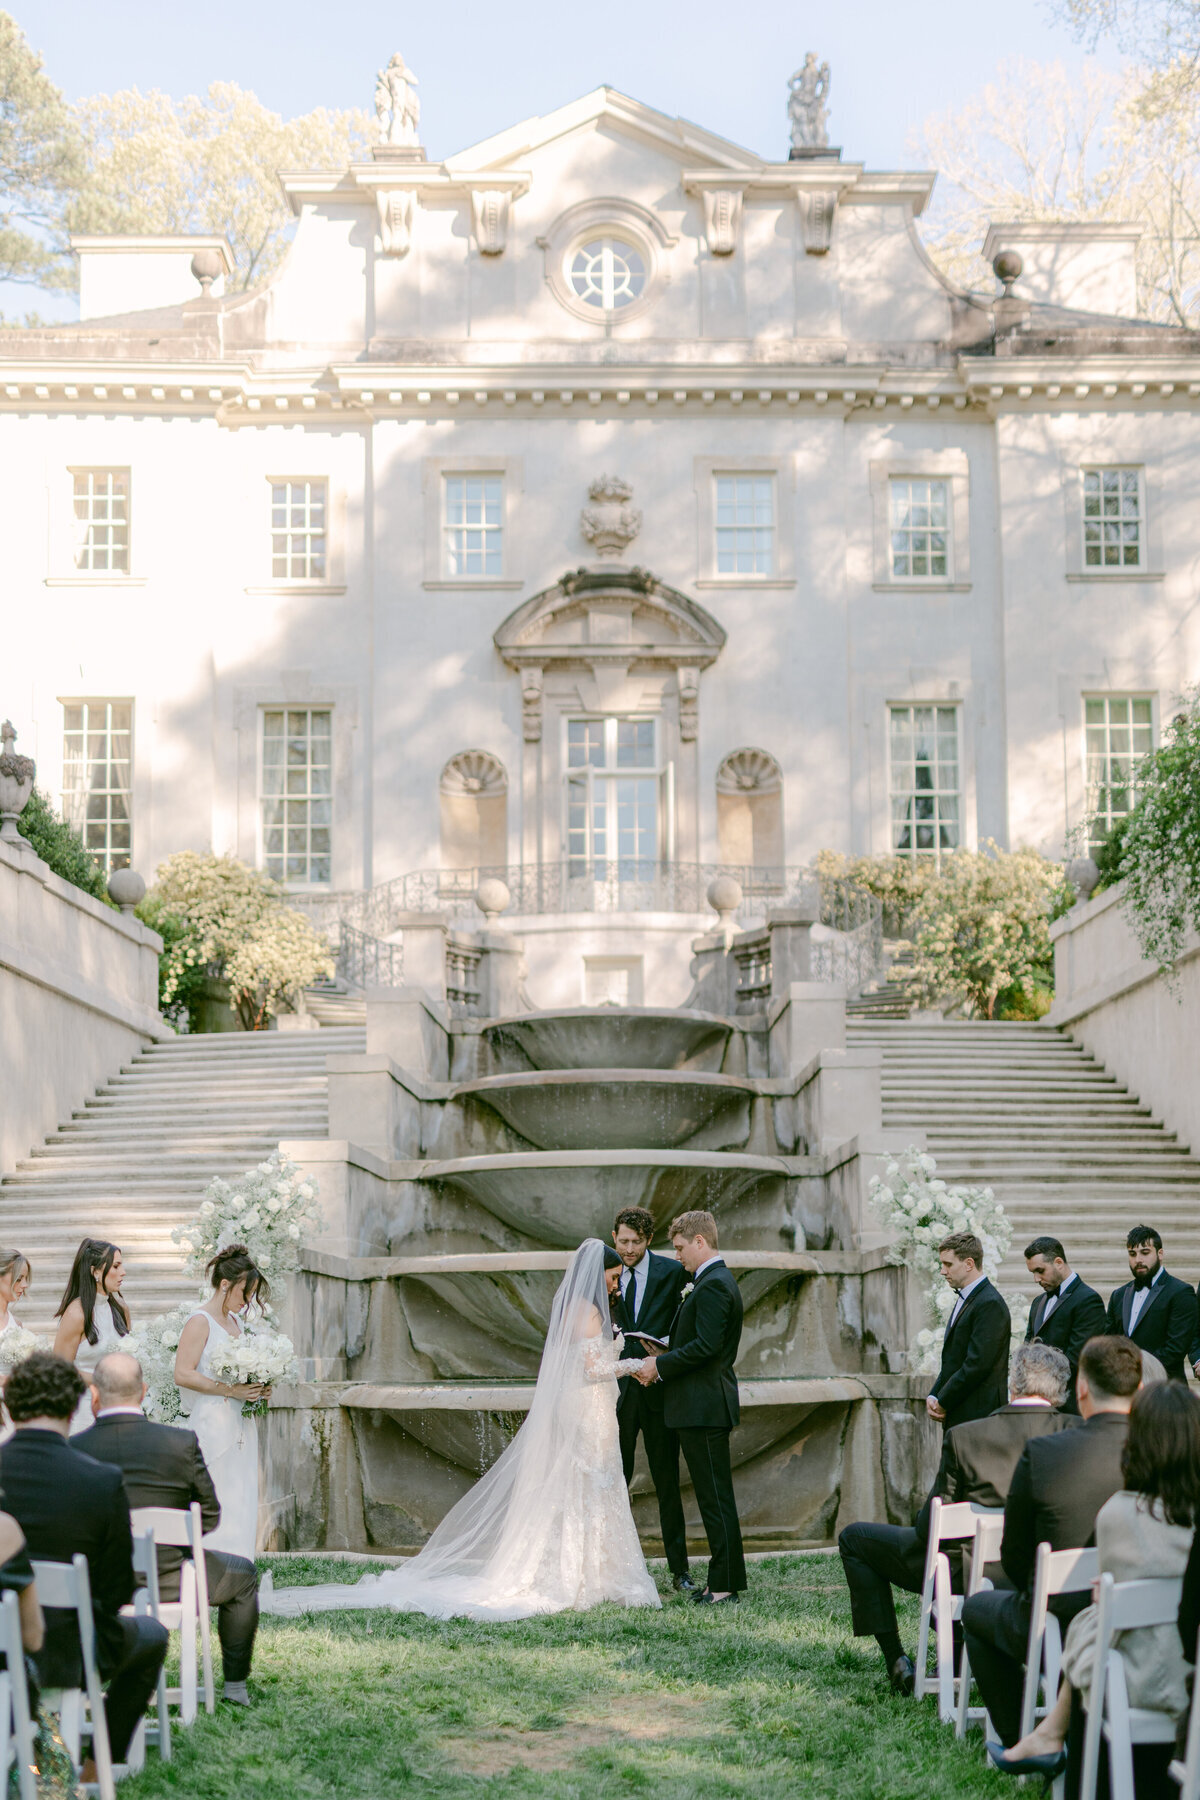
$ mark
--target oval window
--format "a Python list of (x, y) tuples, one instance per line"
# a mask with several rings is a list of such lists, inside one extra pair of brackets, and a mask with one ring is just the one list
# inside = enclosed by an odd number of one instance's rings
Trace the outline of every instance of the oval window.
[(646, 267), (643, 253), (631, 245), (618, 239), (605, 237), (589, 241), (570, 254), (567, 263), (568, 282), (574, 295), (585, 304), (603, 311), (614, 311), (630, 304), (642, 296), (646, 281)]

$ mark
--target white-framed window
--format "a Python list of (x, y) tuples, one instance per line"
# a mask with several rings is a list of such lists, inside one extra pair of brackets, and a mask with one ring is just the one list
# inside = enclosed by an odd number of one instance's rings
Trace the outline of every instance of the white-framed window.
[(568, 252), (564, 266), (565, 277), (571, 292), (585, 305), (604, 313), (619, 311), (641, 298), (646, 289), (647, 273), (646, 259), (641, 250), (632, 243), (615, 236), (604, 235), (590, 239)]
[(64, 819), (79, 833), (86, 847), (108, 872), (130, 866), (132, 850), (132, 743), (133, 703), (129, 700), (98, 699), (63, 699), (63, 774), (61, 798)]
[(889, 780), (891, 848), (894, 855), (939, 859), (942, 854), (961, 847), (961, 798), (958, 707), (951, 705), (890, 705), (889, 710)]
[(260, 866), (267, 875), (289, 886), (309, 886), (330, 883), (332, 859), (332, 708), (267, 707), (261, 710), (260, 795)]
[(889, 533), (890, 577), (895, 581), (948, 579), (951, 567), (950, 550), (950, 494), (948, 481), (937, 477), (893, 476), (889, 481)]
[(1145, 565), (1144, 540), (1145, 510), (1142, 471), (1135, 467), (1094, 467), (1082, 469), (1083, 570), (1138, 569)]
[(771, 576), (775, 571), (775, 479), (772, 473), (720, 473), (715, 476), (715, 567), (717, 575), (749, 574)]
[(1149, 695), (1084, 695), (1085, 768), (1090, 850), (1094, 852), (1102, 846), (1115, 824), (1132, 810), (1137, 798), (1139, 766), (1153, 749), (1153, 701)]
[(659, 765), (657, 720), (611, 716), (599, 718), (574, 718), (566, 720), (566, 840), (568, 873), (572, 878), (596, 874), (596, 878), (649, 882), (662, 853), (664, 771)]
[(501, 473), (447, 473), (444, 477), (444, 573), (447, 578), (468, 577), (500, 577), (503, 573), (504, 480)]
[(101, 574), (128, 574), (130, 565), (130, 471), (126, 468), (81, 468), (73, 470), (74, 567), (77, 571)]
[(270, 485), (272, 568), (272, 579), (278, 581), (326, 581), (328, 565), (328, 483), (322, 479), (296, 478), (272, 480)]

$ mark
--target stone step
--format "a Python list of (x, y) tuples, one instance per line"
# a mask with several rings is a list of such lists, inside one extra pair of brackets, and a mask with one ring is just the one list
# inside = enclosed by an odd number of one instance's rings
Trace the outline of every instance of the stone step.
[(181, 1166), (203, 1166), (218, 1160), (223, 1166), (238, 1162), (241, 1170), (266, 1159), (278, 1145), (278, 1136), (252, 1139), (235, 1136), (187, 1139), (164, 1133), (157, 1137), (139, 1135), (133, 1141), (113, 1143), (112, 1139), (87, 1139), (75, 1146), (53, 1145), (36, 1150), (31, 1157), (17, 1161), (15, 1173), (30, 1170), (38, 1172), (50, 1167), (76, 1168), (85, 1157), (90, 1167), (106, 1170), (132, 1163), (137, 1166), (148, 1154), (167, 1155)]

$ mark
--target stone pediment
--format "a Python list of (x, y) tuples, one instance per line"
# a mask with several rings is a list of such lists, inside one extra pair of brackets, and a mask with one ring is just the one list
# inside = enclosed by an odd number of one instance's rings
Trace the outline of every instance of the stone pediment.
[(513, 668), (562, 664), (651, 664), (702, 669), (718, 658), (727, 634), (707, 610), (642, 568), (609, 567), (576, 569), (522, 604), (497, 629), (494, 640), (502, 657)]
[(713, 168), (752, 173), (762, 168), (762, 159), (750, 151), (685, 119), (674, 118), (609, 87), (601, 87), (546, 115), (526, 120), (447, 159), (444, 166), (451, 176), (460, 168), (474, 170), (505, 169), (568, 134), (602, 125), (616, 133), (674, 156), (682, 166), (690, 167), (699, 162)]

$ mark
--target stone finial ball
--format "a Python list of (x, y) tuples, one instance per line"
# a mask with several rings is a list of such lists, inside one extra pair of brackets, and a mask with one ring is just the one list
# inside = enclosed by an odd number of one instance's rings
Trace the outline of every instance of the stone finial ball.
[(714, 878), (707, 890), (706, 897), (709, 905), (721, 916), (736, 912), (743, 899), (743, 890), (738, 881), (730, 875), (724, 874)]
[(129, 867), (112, 871), (107, 883), (107, 890), (110, 897), (124, 912), (132, 912), (145, 896), (146, 884), (143, 878)]
[(488, 918), (499, 915), (507, 909), (511, 902), (511, 893), (506, 883), (498, 877), (486, 877), (479, 882), (475, 892), (475, 900), (481, 912)]
[(224, 261), (216, 250), (209, 248), (202, 248), (195, 253), (191, 261), (191, 273), (203, 288), (220, 278), (224, 272)]
[(1019, 253), (1014, 250), (1002, 250), (993, 258), (992, 267), (998, 279), (1006, 285), (1013, 283), (1019, 278), (1023, 270), (1023, 259)]
[(1088, 899), (1094, 891), (1100, 879), (1100, 871), (1096, 862), (1090, 857), (1085, 857), (1072, 861), (1067, 868), (1067, 876), (1084, 900)]

